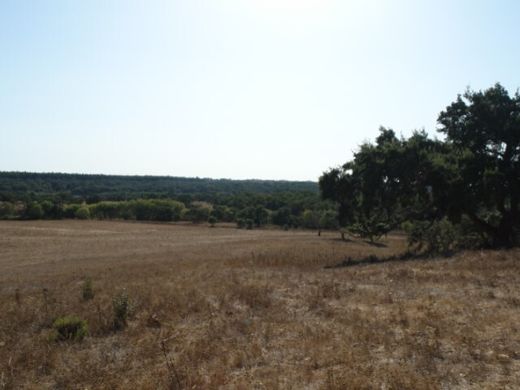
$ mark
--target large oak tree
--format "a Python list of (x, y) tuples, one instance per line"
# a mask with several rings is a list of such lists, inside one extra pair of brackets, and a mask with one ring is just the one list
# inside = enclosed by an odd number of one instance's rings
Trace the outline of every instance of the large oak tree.
[(520, 97), (518, 93), (511, 97), (499, 83), (484, 92), (469, 91), (460, 96), (439, 115), (440, 132), (446, 135), (444, 140), (430, 139), (425, 132), (416, 132), (409, 138), (398, 138), (392, 130), (382, 128), (379, 136), (374, 144), (363, 144), (352, 160), (342, 166), (324, 173), (320, 180), (320, 187), (323, 198), (338, 202), (340, 224), (359, 234), (372, 239), (398, 226), (405, 221), (437, 221), (446, 217), (453, 223), (458, 224), (464, 216), (473, 223), (473, 229), (487, 237), (491, 246), (507, 246), (518, 244), (520, 183)]

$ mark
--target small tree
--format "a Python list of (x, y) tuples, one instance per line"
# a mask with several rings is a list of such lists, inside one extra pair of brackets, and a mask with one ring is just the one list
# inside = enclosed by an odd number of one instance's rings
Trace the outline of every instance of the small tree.
[(89, 219), (90, 217), (90, 213), (89, 208), (85, 205), (83, 206), (82, 206), (75, 211), (75, 218), (83, 220)]
[(194, 223), (200, 223), (208, 220), (211, 212), (211, 207), (203, 202), (193, 202), (190, 206), (189, 210), (186, 213), (186, 218)]
[(15, 209), (14, 205), (10, 202), (0, 202), (0, 219), (7, 219), (11, 217), (15, 214)]
[(40, 204), (37, 202), (32, 202), (27, 205), (26, 212), (26, 216), (28, 219), (32, 219), (34, 220), (43, 218), (44, 213), (42, 208)]

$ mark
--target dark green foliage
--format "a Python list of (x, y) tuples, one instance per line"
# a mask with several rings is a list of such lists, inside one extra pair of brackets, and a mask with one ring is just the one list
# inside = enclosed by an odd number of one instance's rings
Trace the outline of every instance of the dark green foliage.
[(76, 217), (76, 212), (81, 206), (81, 204), (68, 204), (70, 205), (65, 205), (63, 208), (63, 218), (67, 218), (72, 219)]
[(89, 205), (90, 215), (91, 213), (92, 218), (101, 219), (116, 219), (120, 218), (125, 219), (129, 219), (124, 217), (130, 214), (135, 218), (135, 204), (131, 213), (127, 210), (131, 208), (129, 202), (124, 201), (120, 202), (112, 201), (102, 201), (97, 203)]
[(217, 220), (214, 216), (210, 216), (208, 219), (208, 223), (209, 223), (211, 227), (214, 227), (217, 222)]
[(5, 202), (0, 202), (0, 219), (7, 219), (11, 218), (15, 216), (15, 209), (14, 204), (10, 202), (4, 201)]
[(412, 242), (422, 242), (429, 251), (445, 252), (456, 246), (478, 245), (486, 242), (493, 246), (508, 246), (518, 244), (520, 189), (520, 95), (510, 96), (499, 84), (483, 92), (468, 92), (439, 115), (440, 131), (446, 134), (446, 141), (432, 140), (423, 132), (416, 132), (409, 138), (397, 138), (392, 130), (382, 128), (375, 144), (364, 143), (351, 161), (341, 167), (325, 172), (320, 179), (321, 197), (335, 201), (338, 205), (340, 224), (353, 232), (372, 240), (407, 221), (412, 221), (413, 227), (410, 232)]
[(460, 235), (456, 227), (446, 218), (434, 221), (421, 221), (409, 222), (404, 226), (405, 230), (408, 234), (409, 245), (411, 246), (416, 245), (418, 250), (424, 249), (429, 253), (444, 254), (448, 254), (457, 246)]
[[(443, 127), (439, 130), (446, 135), (448, 143), (453, 147), (457, 172), (449, 178), (451, 186), (445, 189), (448, 196), (457, 197), (460, 215), (466, 215), (482, 231), (489, 235), (494, 246), (509, 246), (518, 243), (518, 235), (520, 224), (520, 96), (518, 91), (512, 98), (499, 83), (485, 91), (474, 92), (468, 91), (449, 106), (439, 115), (439, 122)], [(496, 214), (496, 220), (486, 218), (491, 212)]]
[(128, 202), (120, 202), (120, 213), (121, 217), (126, 217), (127, 220), (133, 215), (135, 215), (135, 219), (140, 220), (174, 221), (179, 221), (185, 207), (181, 202), (165, 199), (139, 200), (135, 200)]
[[(0, 202), (8, 202), (13, 205), (17, 200), (27, 204), (35, 201), (41, 204), (43, 214), (35, 213), (32, 218), (58, 219), (63, 218), (76, 218), (76, 211), (86, 202), (92, 219), (116, 219), (154, 221), (167, 221), (190, 220), (197, 223), (206, 222), (211, 214), (220, 222), (233, 222), (240, 218), (253, 220), (256, 227), (270, 222), (270, 215), (279, 216), (272, 221), (280, 226), (288, 224), (294, 227), (301, 225), (302, 213), (306, 210), (326, 210), (334, 207), (331, 203), (320, 201), (317, 184), (312, 182), (267, 181), (257, 180), (223, 180), (157, 177), (51, 174), (4, 172), (0, 172)], [(26, 212), (16, 207), (13, 215), (9, 217), (0, 212), (0, 218), (29, 218)], [(86, 214), (82, 211), (80, 217)]]
[(53, 204), (51, 201), (47, 200), (43, 200), (40, 204), (42, 208), (43, 214), (43, 218), (47, 219), (51, 219), (52, 210), (53, 208)]
[(74, 216), (76, 217), (74, 218), (85, 220), (90, 218), (90, 212), (88, 207), (86, 206), (81, 206), (76, 210)]
[(235, 195), (256, 194), (282, 194), (307, 193), (318, 194), (318, 187), (316, 182), (302, 182), (259, 180), (242, 180), (190, 178), (163, 176), (127, 176), (48, 173), (0, 172), (0, 201), (10, 201), (19, 200), (29, 194), (33, 194), (39, 199), (59, 197), (63, 203), (70, 203), (75, 200), (86, 200), (90, 203), (96, 203), (103, 200), (123, 200), (151, 198), (167, 198), (176, 199), (186, 204), (195, 200), (206, 201), (212, 203), (223, 204), (220, 198), (233, 199)]
[(133, 219), (147, 221), (179, 221), (185, 207), (181, 202), (165, 199), (138, 199), (130, 201), (103, 201), (89, 205), (90, 214), (93, 218), (102, 219)]
[(234, 221), (235, 213), (233, 209), (227, 206), (215, 205), (211, 211), (211, 216), (222, 222), (230, 222)]
[(194, 223), (201, 223), (207, 221), (209, 217), (211, 212), (211, 208), (209, 205), (197, 202), (192, 203), (185, 216), (186, 219)]
[[(210, 216), (214, 217), (220, 222), (238, 222), (239, 218), (245, 221), (241, 225), (246, 226), (245, 220), (251, 219), (254, 226), (259, 227), (271, 222), (281, 227), (287, 225), (294, 227), (302, 226), (303, 220), (302, 214), (306, 210), (318, 211), (333, 210), (335, 206), (330, 202), (320, 200), (316, 182), (292, 182), (284, 181), (191, 179), (187, 178), (52, 174), (0, 172), (0, 208), (7, 202), (0, 212), (0, 218), (15, 218), (52, 219), (69, 218), (116, 219), (150, 221), (172, 221), (187, 220), (197, 223), (207, 222)], [(26, 211), (27, 207), (8, 207), (21, 200), (26, 206), (34, 202), (41, 204), (41, 212), (32, 211), (30, 217)], [(88, 213), (83, 208), (86, 203)]]
[(246, 225), (248, 225), (248, 221), (252, 221), (250, 223), (257, 227), (263, 226), (269, 222), (269, 215), (268, 210), (261, 206), (254, 207), (253, 206), (242, 209), (238, 213), (238, 218), (246, 220)]
[(273, 224), (280, 226), (288, 226), (292, 225), (293, 219), (293, 215), (290, 208), (286, 206), (284, 206), (277, 210), (272, 213), (271, 218)]
[(255, 224), (253, 220), (249, 218), (238, 218), (237, 221), (237, 228), (242, 229), (252, 230), (255, 225)]
[(320, 224), (321, 214), (318, 210), (305, 210), (302, 216), (302, 220), (303, 226), (304, 227), (308, 229), (318, 229), (320, 228)]
[(338, 221), (338, 215), (336, 211), (332, 210), (326, 210), (321, 213), (320, 220), (319, 224), (321, 229), (323, 229), (334, 230), (339, 228)]
[(27, 219), (39, 219), (43, 218), (44, 214), (43, 210), (41, 206), (38, 202), (30, 202), (26, 207), (25, 215)]
[(55, 332), (53, 338), (57, 341), (81, 341), (88, 333), (88, 326), (86, 321), (82, 320), (77, 317), (73, 316), (64, 316), (66, 317), (61, 317), (55, 320), (53, 324), (53, 328)]

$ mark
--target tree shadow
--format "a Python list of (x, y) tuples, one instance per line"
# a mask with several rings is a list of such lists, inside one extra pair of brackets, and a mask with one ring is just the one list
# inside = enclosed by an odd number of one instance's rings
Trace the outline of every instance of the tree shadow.
[(351, 243), (355, 241), (349, 238), (333, 237), (335, 238), (329, 238), (330, 241), (340, 242), (347, 243)]
[(386, 248), (388, 245), (382, 242), (373, 241), (365, 240), (364, 241), (365, 243), (371, 246), (377, 247), (380, 248)]
[(348, 267), (381, 264), (391, 262), (416, 261), (432, 259), (436, 257), (448, 258), (453, 256), (456, 252), (451, 252), (440, 254), (434, 254), (425, 252), (421, 253), (416, 253), (408, 251), (401, 254), (382, 257), (379, 257), (375, 255), (371, 255), (358, 259), (354, 259), (350, 256), (341, 262), (333, 265), (324, 266), (325, 269), (330, 269)]

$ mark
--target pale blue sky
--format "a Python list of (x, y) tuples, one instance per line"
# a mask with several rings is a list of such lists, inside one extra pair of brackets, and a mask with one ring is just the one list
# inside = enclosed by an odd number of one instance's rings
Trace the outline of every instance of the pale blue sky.
[(401, 0), (296, 0), (42, 1), (0, 0), (0, 170), (13, 170), (213, 177), (317, 180), (322, 171), (346, 161), (361, 142), (375, 138), (381, 124), (408, 135), (414, 129), (424, 128), (434, 135), (437, 114), (468, 86), (482, 90), (499, 81), (513, 93), (520, 85), (520, 1), (447, 0), (437, 1)]

